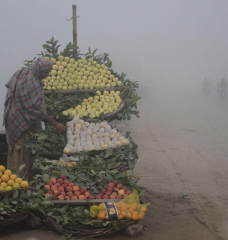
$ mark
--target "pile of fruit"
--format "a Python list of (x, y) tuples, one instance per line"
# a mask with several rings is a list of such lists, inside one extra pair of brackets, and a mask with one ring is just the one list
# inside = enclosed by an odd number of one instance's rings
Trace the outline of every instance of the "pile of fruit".
[(7, 169), (6, 171), (5, 168), (5, 167), (1, 165), (0, 166), (0, 191), (10, 191), (15, 189), (28, 187), (28, 183), (27, 181), (23, 181), (22, 179), (17, 177), (17, 175), (13, 174), (12, 175), (12, 171)]
[(115, 91), (107, 92), (109, 91), (104, 91), (102, 95), (100, 91), (96, 91), (97, 95), (93, 97), (89, 97), (88, 99), (84, 99), (82, 104), (75, 107), (75, 109), (71, 108), (61, 113), (65, 116), (74, 116), (79, 115), (80, 118), (85, 117), (95, 118), (100, 116), (101, 113), (107, 114), (112, 112), (116, 110), (120, 105), (122, 101), (120, 97), (120, 93), (119, 91)]
[(70, 169), (76, 166), (78, 164), (74, 161), (70, 161), (60, 160), (53, 160), (45, 159), (45, 162), (48, 163), (53, 164), (51, 165), (63, 166)]
[(121, 183), (120, 185), (118, 180), (114, 180), (111, 184), (110, 182), (107, 189), (101, 189), (101, 190), (100, 194), (96, 195), (95, 198), (98, 199), (123, 199), (129, 196), (131, 193), (127, 187), (123, 187)]
[(94, 124), (95, 123), (84, 122), (84, 120), (80, 119), (79, 116), (75, 116), (72, 121), (67, 123), (67, 144), (64, 149), (64, 153), (68, 154), (70, 153), (74, 153), (83, 151), (87, 152), (95, 150), (104, 150), (110, 148), (115, 148), (127, 145), (129, 144), (129, 140), (123, 137), (122, 134), (115, 129), (112, 129), (110, 125), (108, 125), (106, 121), (100, 123)]
[(94, 199), (94, 196), (91, 196), (90, 192), (88, 192), (86, 188), (81, 188), (81, 189), (73, 183), (69, 182), (69, 181), (65, 175), (61, 175), (59, 179), (53, 178), (51, 178), (47, 185), (44, 186), (44, 190), (45, 188), (49, 191), (44, 195), (46, 196), (51, 195), (49, 194), (54, 195), (53, 200), (58, 200), (56, 199), (63, 200), (77, 200)]
[(122, 82), (118, 78), (111, 74), (108, 67), (103, 64), (101, 65), (99, 64), (91, 58), (87, 60), (83, 58), (76, 61), (72, 58), (67, 57), (59, 56), (57, 62), (55, 58), (51, 58), (51, 62), (53, 63), (52, 71), (50, 72), (50, 76), (44, 79), (43, 81), (45, 85), (45, 89), (52, 90), (50, 89), (57, 90), (61, 90), (84, 89), (92, 89), (97, 88), (95, 89), (109, 88), (118, 86), (122, 86)]

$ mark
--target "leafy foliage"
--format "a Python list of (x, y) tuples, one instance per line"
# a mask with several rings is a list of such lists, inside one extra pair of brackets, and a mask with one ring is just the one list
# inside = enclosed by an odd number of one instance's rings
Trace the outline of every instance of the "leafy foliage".
[(49, 199), (43, 197), (45, 193), (41, 190), (38, 191), (24, 190), (22, 192), (18, 193), (18, 191), (14, 190), (14, 192), (12, 195), (8, 195), (3, 197), (0, 197), (0, 220), (4, 220), (5, 216), (9, 215), (9, 214), (25, 212), (33, 212), (41, 209), (42, 206), (51, 206), (53, 205)]
[(26, 60), (24, 61), (24, 65), (28, 67), (34, 64), (37, 58), (35, 57), (31, 60)]
[(58, 45), (56, 44), (60, 41), (54, 39), (54, 37), (53, 37), (48, 41), (45, 42), (47, 43), (43, 45), (43, 52), (42, 50), (40, 54), (37, 55), (41, 55), (43, 57), (49, 57), (51, 60), (51, 58), (55, 58), (57, 59), (59, 55), (58, 52), (58, 48), (62, 45)]
[(79, 51), (79, 47), (74, 45), (70, 42), (69, 42), (65, 49), (59, 54), (65, 57), (73, 58), (73, 59), (77, 60), (79, 59), (79, 55), (83, 55), (78, 53), (81, 51)]
[(66, 139), (65, 135), (60, 134), (54, 127), (49, 127), (44, 130), (44, 131), (33, 134), (34, 133), (30, 133), (30, 140), (25, 143), (25, 145), (28, 149), (30, 151), (34, 154), (38, 152), (58, 152), (64, 148), (66, 144)]

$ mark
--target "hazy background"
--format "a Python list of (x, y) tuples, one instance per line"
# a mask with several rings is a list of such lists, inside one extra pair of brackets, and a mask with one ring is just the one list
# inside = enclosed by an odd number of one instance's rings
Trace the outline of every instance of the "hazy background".
[(152, 81), (165, 82), (177, 86), (182, 86), (199, 85), (205, 76), (217, 80), (221, 77), (228, 77), (228, 37), (227, 30), (228, 16), (227, 12), (228, 6), (228, 0), (137, 0), (118, 0), (112, 1), (108, 0), (66, 1), (49, 1), (45, 0), (33, 1), (29, 0), (11, 1), (4, 1), (0, 0), (0, 55), (0, 98), (1, 104), (0, 113), (2, 117), (6, 89), (5, 84), (15, 71), (22, 67), (24, 60), (29, 60), (36, 56), (42, 49), (42, 45), (53, 36), (62, 44), (61, 51), (68, 42), (72, 41), (72, 21), (65, 21), (72, 17), (72, 5), (76, 4), (79, 17), (77, 22), (78, 44), (82, 53), (86, 52), (89, 46), (93, 49), (98, 48), (98, 53), (108, 52), (113, 63), (113, 68), (119, 72), (124, 71), (132, 81), (138, 80), (144, 88)]

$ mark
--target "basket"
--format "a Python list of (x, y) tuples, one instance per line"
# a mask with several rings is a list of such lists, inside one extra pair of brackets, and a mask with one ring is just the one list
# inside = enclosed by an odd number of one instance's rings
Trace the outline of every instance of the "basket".
[(7, 215), (2, 215), (4, 216), (4, 220), (1, 220), (0, 223), (0, 227), (2, 226), (6, 226), (19, 223), (26, 220), (28, 218), (29, 214), (26, 212), (21, 212), (23, 213), (18, 213)]
[(139, 223), (137, 221), (125, 220), (121, 220), (117, 221), (115, 229), (113, 226), (93, 225), (84, 225), (80, 224), (71, 226), (61, 226), (57, 224), (55, 220), (50, 218), (47, 218), (42, 221), (44, 226), (48, 229), (51, 230), (57, 231), (57, 232), (61, 233), (65, 232), (73, 235), (74, 236), (88, 237), (92, 238), (93, 237), (97, 237), (111, 234), (119, 231), (137, 223)]
[[(115, 88), (110, 88), (96, 89), (76, 90), (59, 90), (55, 91), (55, 93), (59, 93), (64, 94), (72, 95), (76, 93), (93, 93), (98, 91), (102, 92), (107, 91), (121, 91), (127, 89), (124, 87), (113, 87)], [(49, 95), (52, 94), (52, 91), (45, 90), (44, 93), (45, 95)]]
[[(119, 108), (112, 112), (108, 114), (104, 115), (104, 120), (107, 120), (109, 122), (115, 119), (113, 118), (120, 112), (121, 112), (125, 105), (126, 101), (127, 100), (124, 100), (119, 107)], [(58, 121), (69, 121), (73, 120), (74, 117), (61, 117), (63, 116), (59, 117), (57, 116), (53, 119), (56, 119)], [(101, 121), (100, 119), (92, 118), (82, 118), (84, 121), (96, 123)]]

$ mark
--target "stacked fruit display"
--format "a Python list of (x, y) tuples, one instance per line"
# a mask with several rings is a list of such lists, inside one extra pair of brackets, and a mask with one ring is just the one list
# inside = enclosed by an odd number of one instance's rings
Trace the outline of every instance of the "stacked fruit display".
[(73, 116), (80, 115), (78, 116), (82, 118), (82, 117), (97, 118), (99, 117), (101, 113), (107, 114), (112, 112), (116, 110), (120, 105), (122, 101), (120, 97), (120, 92), (118, 91), (104, 91), (102, 95), (100, 91), (96, 91), (97, 95), (93, 97), (89, 97), (88, 99), (84, 99), (82, 104), (75, 107), (75, 109), (71, 108), (61, 113), (65, 116)]
[(87, 60), (83, 58), (76, 61), (72, 58), (67, 57), (59, 56), (57, 62), (55, 58), (50, 59), (53, 64), (52, 70), (49, 77), (45, 78), (43, 81), (45, 85), (45, 89), (52, 90), (50, 89), (57, 90), (61, 90), (84, 89), (92, 89), (97, 88), (95, 89), (109, 88), (118, 86), (122, 86), (122, 82), (118, 80), (118, 78), (111, 74), (108, 67), (103, 64), (101, 65), (99, 64), (91, 58)]
[(17, 175), (13, 174), (12, 175), (12, 171), (7, 169), (7, 171), (4, 166), (0, 165), (0, 191), (10, 191), (15, 189), (28, 187), (28, 183), (27, 181), (23, 181), (22, 179), (17, 177)]
[(129, 144), (129, 140), (125, 138), (122, 134), (115, 129), (112, 129), (110, 125), (108, 125), (106, 121), (100, 123), (94, 124), (95, 123), (84, 122), (84, 120), (80, 119), (79, 116), (75, 116), (73, 120), (67, 123), (67, 144), (64, 149), (64, 153), (68, 154), (73, 153), (84, 151), (86, 152), (96, 150), (104, 150), (110, 148), (115, 148), (125, 146)]
[(100, 194), (96, 195), (95, 198), (98, 199), (123, 199), (129, 196), (131, 193), (127, 187), (123, 187), (122, 184), (119, 183), (118, 180), (114, 180), (113, 182), (109, 183), (108, 188), (106, 189), (101, 189), (101, 190)]

